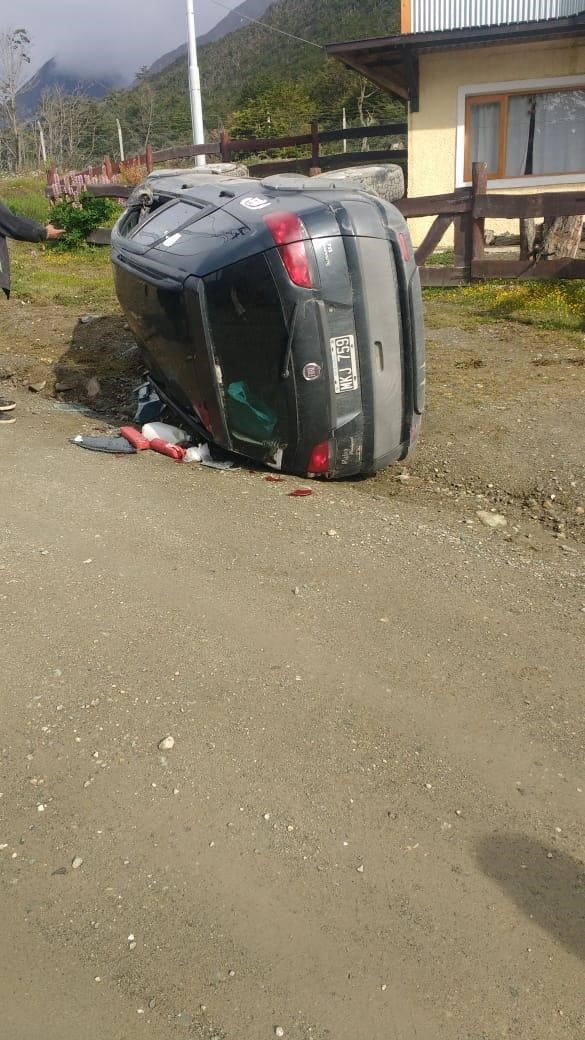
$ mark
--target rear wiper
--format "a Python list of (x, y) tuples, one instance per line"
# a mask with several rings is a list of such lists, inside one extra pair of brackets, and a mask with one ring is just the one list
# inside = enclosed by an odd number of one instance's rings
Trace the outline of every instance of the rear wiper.
[(283, 363), (281, 374), (281, 378), (286, 379), (290, 376), (290, 365), (292, 354), (292, 348), (299, 306), (299, 302), (297, 301), (294, 306), (293, 312), (290, 321), (288, 338)]

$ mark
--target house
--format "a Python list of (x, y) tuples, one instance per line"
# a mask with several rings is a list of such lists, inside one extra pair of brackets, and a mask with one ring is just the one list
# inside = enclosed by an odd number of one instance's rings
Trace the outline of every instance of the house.
[[(409, 197), (449, 193), (470, 183), (472, 162), (483, 161), (487, 164), (489, 190), (504, 193), (585, 189), (585, 0), (401, 0), (401, 34), (328, 45), (327, 54), (408, 103), (408, 193)], [(418, 244), (433, 220), (424, 218), (412, 222), (412, 235)]]

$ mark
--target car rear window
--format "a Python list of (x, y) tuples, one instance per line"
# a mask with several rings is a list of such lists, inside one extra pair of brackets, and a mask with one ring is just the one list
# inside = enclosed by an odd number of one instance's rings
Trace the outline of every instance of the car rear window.
[(288, 334), (281, 301), (270, 269), (264, 255), (260, 254), (215, 272), (204, 279), (207, 312), (214, 350), (221, 373), (226, 410), (232, 438), (247, 444), (256, 444), (278, 448), (288, 443), (290, 431), (288, 415), (288, 380), (283, 379), (281, 373), (286, 351)]
[(166, 236), (174, 233), (178, 228), (195, 219), (196, 215), (201, 211), (202, 207), (189, 203), (178, 201), (157, 211), (155, 215), (140, 225), (132, 237), (134, 241), (140, 242), (145, 244), (152, 243)]

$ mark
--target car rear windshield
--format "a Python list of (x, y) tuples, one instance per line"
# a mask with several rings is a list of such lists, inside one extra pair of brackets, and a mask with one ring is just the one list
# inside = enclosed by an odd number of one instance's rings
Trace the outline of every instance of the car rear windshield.
[(216, 357), (221, 373), (226, 410), (231, 436), (249, 451), (253, 444), (276, 450), (287, 444), (291, 434), (288, 401), (290, 380), (283, 380), (281, 373), (286, 353), (288, 334), (281, 301), (271, 271), (264, 255), (260, 254), (220, 270), (204, 279), (207, 313)]
[(155, 215), (145, 221), (133, 235), (133, 239), (138, 242), (152, 243), (174, 232), (188, 222), (194, 220), (201, 211), (202, 207), (189, 203), (179, 201), (158, 210)]

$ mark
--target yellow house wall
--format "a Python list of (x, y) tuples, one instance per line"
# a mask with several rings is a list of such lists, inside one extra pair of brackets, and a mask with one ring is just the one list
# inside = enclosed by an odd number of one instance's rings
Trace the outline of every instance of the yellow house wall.
[[(523, 80), (545, 80), (550, 77), (582, 75), (585, 83), (585, 41), (575, 39), (558, 42), (548, 42), (459, 50), (423, 55), (420, 60), (420, 104), (418, 113), (411, 113), (409, 123), (408, 197), (452, 192), (456, 186), (456, 156), (459, 88), (474, 84), (493, 84), (495, 90), (500, 82), (517, 81), (520, 88)], [(585, 176), (582, 183), (531, 185), (531, 178), (527, 178), (525, 188), (493, 188), (497, 193), (516, 194), (550, 191), (584, 190)], [(415, 244), (420, 244), (434, 218), (419, 218), (408, 222)], [(489, 221), (487, 226), (498, 234), (505, 231), (518, 233), (518, 221)], [(439, 247), (451, 247), (453, 243), (452, 226)]]

